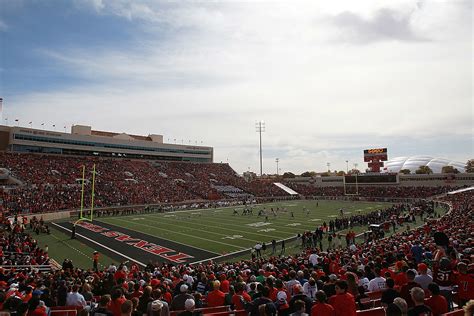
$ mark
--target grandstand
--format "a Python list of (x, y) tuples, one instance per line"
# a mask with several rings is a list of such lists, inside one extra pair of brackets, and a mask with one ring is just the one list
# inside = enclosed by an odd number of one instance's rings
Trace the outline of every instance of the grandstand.
[[(187, 298), (192, 298), (204, 315), (258, 315), (258, 306), (263, 304), (270, 314), (287, 315), (298, 310), (297, 300), (304, 300), (306, 312), (315, 314), (322, 302), (320, 289), (329, 299), (329, 305), (341, 315), (385, 315), (384, 307), (393, 306), (393, 302), (385, 298), (386, 287), (394, 280), (394, 290), (411, 308), (414, 303), (408, 288), (421, 287), (427, 306), (439, 308), (432, 300), (442, 301), (442, 313), (458, 308), (474, 297), (474, 227), (473, 220), (474, 190), (465, 187), (474, 183), (472, 174), (444, 175), (401, 175), (379, 178), (374, 175), (360, 175), (357, 195), (346, 195), (346, 178), (336, 176), (286, 179), (263, 178), (246, 181), (227, 164), (212, 162), (212, 148), (164, 144), (158, 135), (142, 136), (93, 131), (89, 127), (75, 126), (70, 134), (2, 126), (0, 135), (3, 150), (0, 154), (1, 210), (0, 259), (0, 301), (2, 310), (12, 314), (21, 312), (25, 302), (30, 314), (74, 315), (100, 311), (119, 316), (121, 307), (131, 299), (135, 314), (153, 314), (152, 306), (157, 305), (162, 316), (177, 315), (184, 309)], [(94, 222), (77, 222), (77, 241), (123, 262), (118, 265), (98, 265), (96, 269), (79, 269), (67, 260), (57, 262), (49, 256), (49, 249), (41, 248), (37, 242), (53, 230), (72, 232), (81, 200), (82, 166), (86, 167), (84, 201), (91, 201), (90, 169), (96, 166)], [(442, 288), (441, 296), (428, 285), (432, 281)], [(93, 140), (98, 148), (84, 150), (84, 144)], [(244, 215), (244, 211), (258, 210), (260, 214)], [(63, 246), (81, 245), (61, 240)], [(292, 244), (286, 253), (285, 242)], [(220, 238), (221, 232), (227, 232), (227, 236)], [(346, 304), (336, 303), (343, 298)]]

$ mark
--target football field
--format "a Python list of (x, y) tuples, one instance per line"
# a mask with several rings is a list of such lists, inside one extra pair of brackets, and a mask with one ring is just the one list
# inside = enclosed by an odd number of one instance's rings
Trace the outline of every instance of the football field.
[[(83, 222), (77, 226), (77, 241), (92, 249), (83, 251), (83, 253), (96, 250), (117, 261), (131, 260), (143, 265), (151, 261), (181, 263), (193, 263), (231, 253), (242, 251), (249, 258), (248, 249), (260, 241), (268, 244), (274, 239), (278, 241), (294, 237), (298, 234), (308, 230), (313, 231), (325, 221), (327, 223), (340, 215), (340, 208), (344, 210), (345, 216), (375, 211), (391, 205), (391, 203), (371, 202), (327, 201), (300, 200), (253, 205), (253, 215), (242, 215), (244, 206), (180, 211), (171, 212), (95, 218), (93, 223)], [(61, 249), (66, 250), (65, 241), (73, 225), (69, 222), (59, 222), (52, 225), (65, 234), (61, 240)], [(354, 227), (355, 232), (362, 232), (367, 227)], [(259, 211), (264, 209), (267, 215), (258, 216)], [(271, 213), (273, 207), (275, 214)]]

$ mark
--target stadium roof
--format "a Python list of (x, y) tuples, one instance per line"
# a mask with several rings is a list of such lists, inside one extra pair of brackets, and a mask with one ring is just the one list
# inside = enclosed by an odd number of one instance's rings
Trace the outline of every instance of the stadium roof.
[(385, 163), (384, 172), (398, 172), (403, 169), (409, 169), (413, 174), (421, 166), (428, 166), (435, 173), (441, 173), (442, 168), (445, 166), (452, 166), (458, 170), (459, 172), (464, 173), (466, 164), (464, 163), (442, 158), (436, 158), (429, 156), (415, 156), (411, 157), (397, 157), (389, 160)]

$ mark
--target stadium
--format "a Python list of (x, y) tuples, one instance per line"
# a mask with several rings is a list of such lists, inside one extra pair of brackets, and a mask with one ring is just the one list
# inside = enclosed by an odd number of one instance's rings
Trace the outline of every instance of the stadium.
[(474, 172), (472, 56), (472, 1), (339, 1), (208, 1), (118, 0), (0, 1), (0, 316), (474, 316)]
[[(3, 225), (22, 238), (3, 239), (3, 269), (25, 270), (33, 279), (43, 273), (60, 273), (69, 270), (68, 265), (82, 269), (82, 278), (94, 277), (111, 270), (116, 281), (125, 284), (143, 273), (152, 273), (151, 283), (172, 282), (162, 291), (172, 291), (172, 283), (205, 286), (199, 275), (213, 273), (222, 282), (219, 291), (228, 292), (223, 284), (237, 278), (249, 281), (261, 274), (294, 281), (290, 270), (298, 271), (298, 279), (312, 279), (323, 289), (325, 278), (313, 273), (342, 276), (358, 271), (352, 269), (366, 260), (381, 260), (380, 254), (397, 249), (393, 255), (384, 257), (382, 263), (391, 274), (404, 273), (395, 269), (403, 259), (409, 267), (428, 260), (427, 251), (436, 256), (440, 248), (430, 241), (432, 234), (444, 234), (458, 257), (470, 259), (472, 246), (472, 205), (474, 173), (405, 174), (377, 172), (288, 178), (282, 176), (245, 178), (237, 174), (229, 164), (213, 163), (213, 147), (164, 144), (162, 135), (143, 136), (92, 130), (90, 126), (73, 126), (70, 134), (20, 127), (0, 126), (0, 134)], [(380, 291), (366, 292), (368, 299), (358, 306), (358, 314), (383, 312)], [(382, 166), (387, 154), (385, 149), (376, 155), (365, 152), (366, 161), (372, 168)], [(224, 303), (214, 307), (209, 300), (202, 310), (204, 314), (241, 313), (240, 311), (227, 311)], [(420, 240), (426, 240), (423, 257), (414, 257), (413, 249)], [(71, 306), (61, 307), (51, 306), (53, 313), (70, 313)], [(350, 253), (362, 255), (357, 260), (351, 259)], [(167, 301), (173, 307), (174, 299)]]

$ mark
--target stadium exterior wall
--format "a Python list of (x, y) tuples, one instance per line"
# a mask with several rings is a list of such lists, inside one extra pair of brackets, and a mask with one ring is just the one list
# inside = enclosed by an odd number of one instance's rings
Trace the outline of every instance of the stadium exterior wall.
[[(408, 187), (427, 186), (431, 187), (438, 186), (451, 186), (455, 187), (462, 186), (470, 186), (474, 185), (474, 173), (465, 173), (461, 174), (435, 174), (427, 175), (423, 174), (415, 175), (404, 175), (400, 174), (398, 177), (398, 183), (388, 183), (358, 184), (361, 186), (378, 186), (382, 185), (387, 186), (397, 186)], [(299, 184), (310, 185), (317, 187), (340, 187), (344, 186), (344, 180), (342, 176), (330, 176), (326, 177), (299, 177), (292, 179), (286, 179), (287, 181)]]
[[(21, 127), (0, 126), (0, 150), (15, 152), (22, 152), (56, 154), (87, 155), (114, 157), (139, 158), (163, 160), (203, 162), (213, 162), (213, 148), (206, 146), (183, 145), (162, 143), (162, 135), (139, 136), (106, 132), (78, 133), (66, 133)], [(82, 127), (77, 130), (83, 131)]]

